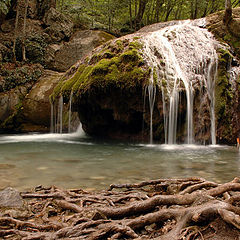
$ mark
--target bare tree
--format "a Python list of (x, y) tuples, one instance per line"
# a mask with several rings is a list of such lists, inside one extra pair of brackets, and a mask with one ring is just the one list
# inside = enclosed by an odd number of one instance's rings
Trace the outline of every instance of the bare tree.
[(27, 14), (28, 4), (28, 0), (18, 0), (17, 3), (17, 8), (15, 24), (14, 36), (13, 51), (13, 59), (15, 63), (16, 61), (16, 45), (17, 39), (19, 39), (21, 43), (22, 47), (22, 60), (25, 61), (26, 61), (26, 52), (25, 48), (26, 34), (26, 24)]
[(231, 21), (232, 17), (232, 7), (231, 0), (225, 0), (225, 12), (223, 20), (224, 24), (229, 25), (227, 24)]

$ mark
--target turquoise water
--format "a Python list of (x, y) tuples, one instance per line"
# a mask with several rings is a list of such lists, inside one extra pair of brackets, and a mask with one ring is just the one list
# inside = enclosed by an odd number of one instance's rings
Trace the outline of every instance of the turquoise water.
[(171, 145), (163, 145), (153, 144), (154, 145), (100, 140), (93, 139), (82, 134), (30, 134), (26, 135), (0, 135), (0, 188), (11, 186), (21, 190), (32, 188), (38, 185), (48, 186), (53, 185), (65, 188), (105, 189), (112, 183), (133, 183), (145, 180), (164, 178), (189, 177), (191, 176), (202, 177), (206, 179), (221, 182), (230, 181), (235, 177), (240, 175), (240, 154), (236, 147), (224, 146)]

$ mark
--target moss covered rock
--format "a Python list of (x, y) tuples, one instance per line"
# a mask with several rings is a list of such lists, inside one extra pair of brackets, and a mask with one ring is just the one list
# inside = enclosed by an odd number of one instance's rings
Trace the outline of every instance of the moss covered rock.
[[(239, 80), (240, 76), (234, 73), (234, 67), (237, 68), (240, 64), (240, 8), (234, 8), (233, 11), (233, 18), (225, 25), (223, 21), (224, 11), (219, 12), (211, 15), (207, 18), (207, 26), (209, 30), (213, 33), (216, 38), (226, 46), (218, 51), (219, 58), (218, 73), (218, 77), (216, 83), (216, 91), (215, 95), (216, 99), (216, 108), (215, 110), (216, 114), (217, 134), (218, 142), (223, 143), (235, 143), (238, 136), (239, 138), (240, 130), (240, 124), (239, 117), (240, 119), (239, 104), (239, 89), (240, 85)], [(233, 70), (230, 69), (233, 67)], [(231, 75), (235, 74), (235, 76)]]
[(65, 102), (68, 102), (71, 91), (74, 93), (74, 108), (78, 111), (80, 119), (86, 132), (92, 135), (110, 136), (119, 138), (131, 135), (135, 137), (139, 137), (142, 130), (143, 108), (143, 99), (144, 87), (148, 84), (149, 80), (150, 71), (143, 59), (141, 51), (142, 46), (140, 42), (131, 38), (123, 38), (113, 41), (95, 50), (91, 56), (87, 57), (76, 65), (74, 73), (69, 77), (64, 77), (55, 89), (51, 97), (52, 103), (62, 94)]
[(234, 50), (239, 59), (240, 57), (240, 8), (236, 8), (234, 9), (233, 10), (233, 17), (227, 25), (223, 23), (224, 11), (221, 11), (213, 14), (207, 17), (207, 27), (214, 35), (221, 42), (229, 44)]

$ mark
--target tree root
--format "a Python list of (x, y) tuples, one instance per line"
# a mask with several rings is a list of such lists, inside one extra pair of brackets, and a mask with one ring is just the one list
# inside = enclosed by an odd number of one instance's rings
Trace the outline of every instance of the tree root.
[(28, 207), (28, 215), (21, 214), (17, 217), (10, 216), (8, 212), (1, 211), (0, 224), (0, 238), (5, 239), (85, 239), (91, 240), (100, 239), (153, 239), (157, 240), (172, 239), (187, 240), (197, 239), (201, 240), (206, 239), (225, 239), (221, 236), (229, 234), (220, 232), (223, 228), (210, 227), (212, 222), (218, 223), (219, 219), (229, 228), (231, 233), (227, 239), (237, 239), (240, 234), (240, 180), (237, 178), (230, 182), (223, 184), (212, 183), (199, 178), (189, 178), (187, 179), (162, 179), (136, 184), (111, 185), (109, 190), (96, 193), (84, 191), (80, 189), (64, 190), (55, 187), (45, 188), (41, 186), (37, 187), (34, 191), (21, 193)]

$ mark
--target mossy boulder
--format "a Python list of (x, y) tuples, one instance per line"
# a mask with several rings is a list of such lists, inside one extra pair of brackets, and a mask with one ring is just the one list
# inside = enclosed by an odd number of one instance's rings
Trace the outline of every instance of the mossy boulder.
[(73, 92), (74, 99), (73, 103), (75, 111), (78, 111), (79, 117), (85, 131), (91, 135), (108, 136), (119, 138), (125, 138), (130, 136), (136, 138), (142, 137), (143, 111), (143, 107), (144, 89), (149, 83), (150, 70), (143, 58), (141, 51), (142, 46), (140, 42), (131, 38), (123, 38), (112, 41), (95, 50), (92, 54), (81, 61), (71, 69), (74, 73), (67, 77), (63, 77), (62, 80), (55, 89), (51, 97), (52, 102), (56, 101), (59, 96), (63, 95), (65, 103), (69, 101), (70, 92)]
[(220, 143), (235, 143), (237, 137), (239, 137), (240, 125), (239, 116), (240, 118), (239, 107), (238, 103), (240, 99), (240, 75), (235, 75), (234, 70), (230, 69), (235, 63), (233, 62), (234, 56), (226, 49), (218, 49), (219, 60), (218, 71), (218, 76), (216, 80), (215, 93), (215, 103), (216, 103), (215, 107), (217, 128), (217, 136)]
[(207, 27), (214, 35), (221, 42), (229, 44), (234, 50), (235, 53), (238, 58), (240, 58), (240, 8), (234, 8), (233, 11), (232, 19), (226, 24), (223, 23), (224, 11), (221, 11), (208, 16), (206, 19), (207, 21)]

